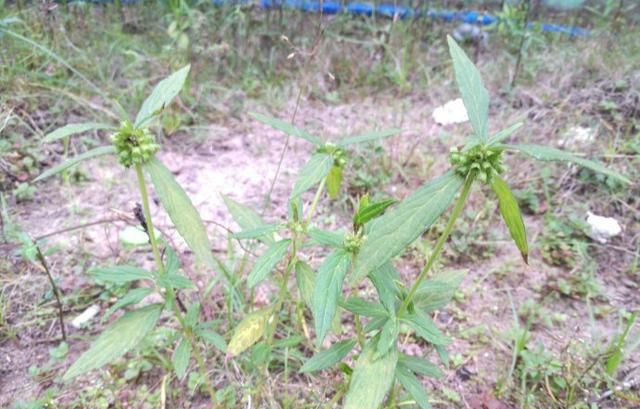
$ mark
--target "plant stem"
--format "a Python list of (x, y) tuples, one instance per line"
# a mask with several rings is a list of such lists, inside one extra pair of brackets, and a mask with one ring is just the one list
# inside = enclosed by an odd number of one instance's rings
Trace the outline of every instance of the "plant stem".
[[(183, 314), (177, 302), (177, 297), (173, 288), (169, 285), (164, 293), (161, 292), (172, 308), (175, 315), (180, 325), (184, 337), (190, 343), (191, 349), (198, 365), (200, 375), (202, 379), (212, 402), (217, 408), (215, 391), (207, 376), (205, 362), (199, 349), (192, 331), (186, 324), (184, 320)], [(136, 164), (135, 168), (143, 204), (143, 210), (148, 234), (157, 269), (160, 276), (164, 276), (166, 273), (155, 234), (150, 210), (148, 194), (141, 164)]]
[(308, 225), (311, 221), (316, 209), (323, 190), (326, 182), (326, 177), (322, 179), (322, 180), (316, 191), (315, 195), (305, 222), (305, 225)]
[(520, 70), (523, 54), (523, 50), (527, 36), (527, 32), (531, 7), (531, 0), (527, 0), (526, 3), (526, 14), (525, 12), (523, 31), (519, 47), (517, 59), (512, 80), (510, 85), (512, 89), (515, 87), (518, 75)]
[(399, 318), (405, 313), (420, 285), (432, 267), (435, 261), (439, 256), (453, 228), (455, 222), (462, 212), (464, 205), (469, 194), (474, 180), (475, 180), (475, 174), (469, 174), (466, 179), (461, 193), (455, 204), (453, 211), (447, 223), (443, 232), (436, 243), (435, 247), (426, 264), (422, 271), (420, 273), (403, 302), (399, 310), (398, 317)]
[(44, 269), (47, 276), (52, 287), (52, 291), (55, 297), (58, 310), (58, 317), (63, 341), (67, 341), (65, 326), (63, 316), (63, 310), (60, 293), (59, 289), (55, 283), (45, 258), (38, 244), (34, 242), (36, 250), (36, 256), (39, 261)]

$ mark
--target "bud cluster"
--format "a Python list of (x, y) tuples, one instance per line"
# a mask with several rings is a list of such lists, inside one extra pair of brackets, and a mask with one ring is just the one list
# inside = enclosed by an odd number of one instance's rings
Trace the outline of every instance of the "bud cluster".
[(469, 149), (461, 151), (457, 147), (450, 148), (450, 162), (455, 169), (455, 172), (461, 176), (466, 177), (470, 172), (474, 172), (483, 183), (490, 183), (495, 175), (499, 175), (504, 172), (502, 149), (483, 145), (477, 145)]
[(334, 156), (334, 166), (342, 168), (346, 165), (347, 159), (347, 155), (345, 151), (332, 143), (329, 142), (317, 149), (317, 153), (325, 153)]
[(115, 147), (121, 164), (127, 168), (133, 165), (146, 163), (160, 149), (160, 145), (156, 144), (155, 137), (145, 128), (137, 128), (129, 121), (124, 121), (118, 131), (112, 135), (112, 142)]
[(344, 240), (343, 245), (348, 252), (353, 254), (357, 254), (364, 241), (365, 237), (360, 234), (347, 233)]

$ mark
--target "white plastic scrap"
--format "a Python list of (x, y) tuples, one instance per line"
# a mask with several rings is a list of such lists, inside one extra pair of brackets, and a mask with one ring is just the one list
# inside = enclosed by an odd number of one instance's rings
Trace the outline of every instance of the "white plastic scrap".
[(591, 227), (591, 237), (595, 240), (603, 244), (607, 242), (609, 238), (613, 237), (621, 233), (622, 228), (615, 218), (599, 216), (587, 211), (587, 222)]
[(572, 126), (564, 133), (563, 138), (559, 140), (559, 145), (565, 147), (573, 147), (587, 144), (593, 141), (595, 137), (595, 132), (592, 128), (581, 126)]
[(447, 125), (466, 122), (469, 121), (468, 115), (462, 99), (458, 98), (459, 99), (452, 100), (439, 107), (434, 110), (432, 116), (436, 123), (443, 125)]
[(76, 328), (82, 328), (86, 324), (98, 314), (100, 310), (99, 306), (94, 304), (90, 306), (84, 311), (72, 320), (71, 325)]

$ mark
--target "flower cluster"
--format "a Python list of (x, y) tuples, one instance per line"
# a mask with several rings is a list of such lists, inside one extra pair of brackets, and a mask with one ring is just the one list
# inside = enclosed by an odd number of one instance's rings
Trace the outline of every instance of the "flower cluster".
[(329, 142), (317, 149), (317, 153), (325, 153), (333, 156), (334, 160), (334, 166), (338, 167), (342, 169), (346, 164), (347, 160), (347, 156), (345, 151), (334, 144)]
[(121, 164), (128, 168), (136, 164), (142, 164), (148, 161), (159, 150), (160, 146), (156, 143), (155, 138), (146, 128), (136, 128), (130, 121), (124, 121), (118, 131), (112, 137), (112, 142), (115, 147)]
[(357, 254), (364, 241), (365, 237), (360, 234), (347, 233), (344, 239), (343, 245), (346, 251), (353, 254)]
[(461, 151), (455, 147), (451, 148), (450, 153), (450, 162), (453, 166), (457, 174), (466, 177), (469, 173), (474, 172), (481, 181), (485, 183), (490, 183), (495, 175), (499, 175), (504, 172), (502, 149), (483, 145), (477, 145), (469, 149)]

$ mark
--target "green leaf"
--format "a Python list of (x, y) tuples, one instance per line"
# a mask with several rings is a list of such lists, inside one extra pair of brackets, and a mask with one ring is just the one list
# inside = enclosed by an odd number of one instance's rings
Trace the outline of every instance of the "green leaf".
[(143, 300), (145, 297), (154, 292), (154, 288), (144, 287), (131, 289), (127, 294), (122, 297), (108, 309), (102, 319), (102, 321), (106, 321), (113, 313), (119, 309), (126, 307), (130, 305), (136, 304)]
[(156, 158), (153, 158), (143, 166), (149, 174), (153, 183), (155, 190), (163, 206), (178, 231), (189, 247), (194, 253), (198, 262), (210, 269), (215, 269), (215, 262), (211, 250), (211, 246), (206, 229), (200, 215), (185, 192), (175, 179), (170, 171)]
[(393, 199), (388, 199), (382, 201), (368, 204), (361, 209), (358, 210), (354, 217), (354, 223), (357, 225), (363, 225), (381, 214), (390, 206), (396, 203), (397, 201)]
[(164, 288), (185, 289), (192, 289), (196, 288), (195, 284), (188, 278), (182, 275), (178, 274), (165, 274), (167, 275), (157, 277), (157, 282), (159, 286)]
[(390, 350), (388, 354), (378, 359), (374, 359), (375, 349), (375, 344), (372, 340), (366, 345), (355, 366), (347, 394), (345, 398), (344, 409), (378, 409), (384, 400), (384, 398), (394, 382), (394, 375), (399, 352), (395, 349)]
[[(262, 219), (259, 214), (249, 207), (245, 205), (235, 201), (228, 196), (222, 195), (223, 200), (226, 206), (234, 220), (240, 227), (244, 231), (251, 231), (267, 224)], [(266, 235), (259, 238), (259, 240), (268, 245), (273, 243), (276, 240), (270, 235)]]
[(134, 124), (136, 128), (140, 128), (144, 127), (169, 104), (182, 89), (189, 73), (190, 65), (187, 65), (161, 81), (157, 84), (150, 95), (143, 103), (138, 113)]
[(322, 145), (322, 141), (317, 137), (307, 132), (306, 130), (298, 128), (287, 122), (259, 113), (252, 112), (248, 114), (257, 120), (285, 133), (292, 136), (301, 138), (306, 140), (317, 146)]
[(239, 233), (233, 234), (233, 238), (241, 240), (246, 239), (259, 239), (265, 236), (271, 236), (283, 226), (280, 224), (267, 224), (248, 230), (244, 230)]
[(390, 262), (387, 262), (377, 269), (367, 275), (377, 290), (379, 300), (390, 314), (395, 315), (395, 306), (398, 293), (396, 282), (401, 280), (399, 274)]
[(266, 308), (254, 312), (246, 316), (237, 326), (227, 348), (227, 355), (233, 357), (238, 355), (243, 352), (254, 344), (263, 336), (267, 321), (272, 313), (271, 308)]
[(366, 325), (364, 329), (365, 333), (369, 333), (378, 330), (382, 328), (390, 318), (390, 316), (388, 315), (383, 317), (381, 316), (375, 317), (370, 319)]
[(339, 362), (352, 350), (356, 343), (356, 340), (344, 340), (346, 341), (337, 342), (328, 349), (317, 353), (311, 358), (301, 367), (300, 372), (305, 373), (318, 371), (329, 368)]
[(402, 318), (412, 329), (416, 330), (416, 334), (432, 344), (437, 345), (447, 345), (451, 343), (450, 338), (444, 335), (436, 326), (432, 319), (421, 311), (417, 310), (412, 314)]
[(486, 141), (487, 137), (487, 130), (489, 99), (488, 91), (484, 86), (480, 73), (472, 62), (451, 36), (447, 36), (450, 54), (452, 59), (457, 83), (475, 135), (482, 142)]
[(49, 143), (72, 135), (92, 130), (96, 130), (109, 129), (113, 130), (115, 128), (111, 125), (102, 123), (87, 122), (89, 123), (80, 123), (68, 124), (52, 132), (47, 134), (41, 141), (41, 143)]
[(488, 145), (492, 145), (500, 143), (510, 136), (522, 127), (524, 123), (523, 122), (519, 122), (514, 124), (507, 128), (503, 129), (490, 137), (489, 140)]
[(34, 183), (45, 179), (62, 172), (74, 166), (83, 161), (97, 157), (116, 153), (115, 148), (110, 145), (108, 146), (104, 146), (92, 149), (76, 156), (52, 168), (48, 169), (33, 180)]
[(178, 379), (182, 379), (186, 372), (191, 356), (192, 348), (190, 342), (183, 338), (174, 352), (172, 358), (172, 362), (176, 375)]
[(321, 181), (322, 179), (326, 177), (333, 165), (334, 160), (332, 156), (327, 154), (320, 153), (314, 154), (301, 170), (296, 181), (290, 197), (294, 198), (298, 196)]
[(335, 199), (338, 196), (343, 178), (343, 174), (342, 167), (333, 165), (331, 168), (327, 177), (327, 181), (326, 183), (327, 187), (327, 191), (331, 199)]
[(398, 320), (394, 317), (392, 317), (386, 321), (380, 332), (380, 333), (376, 348), (376, 358), (384, 355), (391, 349), (396, 347), (396, 343), (399, 333), (400, 328)]
[(90, 269), (88, 273), (93, 279), (114, 284), (124, 284), (132, 281), (148, 279), (150, 280), (154, 278), (153, 274), (149, 271), (133, 266), (121, 265), (106, 267)]
[(432, 407), (422, 384), (410, 370), (406, 367), (398, 364), (395, 371), (395, 377), (406, 391), (411, 395), (421, 409), (431, 409)]
[(371, 227), (357, 257), (353, 273), (352, 282), (357, 283), (368, 274), (378, 268), (398, 254), (421, 235), (448, 208), (454, 197), (463, 185), (463, 179), (452, 172), (446, 174), (427, 183), (406, 198), (395, 208), (388, 211), (383, 215), (370, 223)]
[(223, 352), (227, 352), (227, 346), (226, 342), (222, 336), (215, 331), (207, 330), (197, 330), (196, 333), (198, 337), (199, 337), (207, 343), (211, 344), (219, 350)]
[(526, 230), (518, 203), (505, 181), (497, 175), (495, 175), (492, 182), (492, 187), (498, 199), (500, 211), (504, 221), (509, 231), (525, 262), (528, 263), (528, 248)]
[(328, 247), (337, 248), (343, 248), (345, 235), (344, 232), (335, 232), (322, 230), (314, 228), (309, 228), (307, 234), (311, 239), (315, 243), (319, 245)]
[(504, 148), (509, 149), (514, 149), (538, 160), (547, 161), (562, 161), (571, 162), (583, 167), (587, 168), (595, 172), (603, 174), (626, 184), (630, 184), (631, 182), (627, 177), (617, 172), (606, 167), (601, 163), (589, 160), (576, 156), (572, 153), (545, 146), (525, 144), (519, 144), (517, 145), (503, 145)]
[(387, 138), (398, 134), (403, 131), (400, 129), (387, 129), (383, 130), (372, 131), (361, 135), (347, 137), (339, 140), (335, 144), (340, 147), (345, 147), (349, 145), (375, 141)]
[(63, 376), (63, 380), (66, 382), (80, 375), (113, 362), (130, 350), (138, 345), (141, 340), (154, 328), (163, 308), (163, 304), (153, 304), (130, 312), (126, 314), (105, 330), (86, 352), (71, 366)]
[(458, 288), (464, 279), (468, 271), (466, 270), (455, 270), (453, 271), (446, 271), (436, 274), (429, 279), (422, 282), (414, 297), (414, 303), (415, 307), (429, 313), (441, 308), (450, 302)]
[(331, 326), (331, 324), (337, 310), (338, 301), (341, 295), (344, 278), (350, 263), (351, 255), (343, 250), (338, 250), (328, 255), (320, 267), (316, 279), (312, 303), (312, 310), (315, 322), (315, 327), (317, 340), (317, 344), (320, 345), (326, 336)]
[(313, 296), (315, 285), (315, 273), (311, 267), (305, 262), (300, 260), (296, 262), (295, 268), (296, 274), (296, 279), (300, 296), (308, 307), (312, 309), (312, 304)]
[(389, 312), (381, 304), (377, 303), (369, 302), (357, 297), (350, 297), (344, 302), (340, 304), (341, 307), (355, 314), (363, 316), (376, 318), (379, 317), (389, 317)]
[(288, 248), (291, 243), (291, 240), (286, 239), (277, 242), (271, 245), (262, 256), (257, 259), (252, 270), (249, 275), (247, 282), (249, 287), (252, 288), (265, 279), (274, 268), (283, 258), (286, 253)]
[(403, 366), (409, 370), (418, 374), (432, 378), (439, 379), (444, 376), (441, 370), (434, 364), (430, 362), (423, 358), (416, 356), (411, 356), (401, 353), (398, 360), (398, 367)]

